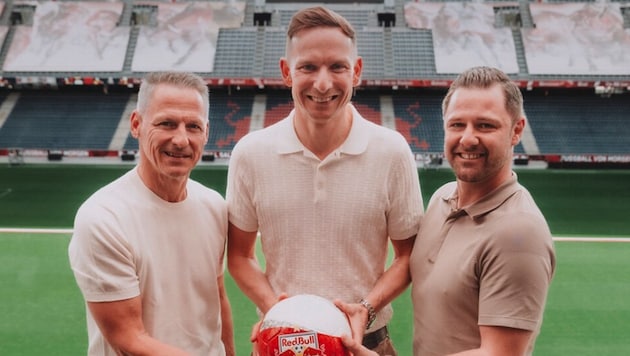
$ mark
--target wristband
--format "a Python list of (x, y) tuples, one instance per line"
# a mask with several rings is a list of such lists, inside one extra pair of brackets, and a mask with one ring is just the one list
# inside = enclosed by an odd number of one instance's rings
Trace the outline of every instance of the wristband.
[(369, 329), (376, 319), (376, 312), (373, 306), (368, 302), (364, 299), (361, 299), (359, 302), (362, 306), (366, 308), (368, 312), (368, 319), (366, 325), (366, 330)]

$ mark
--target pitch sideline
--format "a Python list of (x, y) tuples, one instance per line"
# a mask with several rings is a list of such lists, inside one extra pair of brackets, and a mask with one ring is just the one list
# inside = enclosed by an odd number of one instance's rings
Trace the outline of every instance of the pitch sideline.
[[(575, 236), (556, 236), (552, 238), (558, 242), (605, 242), (630, 243), (630, 237), (597, 237)], [(73, 229), (69, 228), (8, 228), (0, 228), (0, 233), (27, 233), (36, 234), (40, 233), (45, 234), (57, 234), (61, 235), (72, 234)]]

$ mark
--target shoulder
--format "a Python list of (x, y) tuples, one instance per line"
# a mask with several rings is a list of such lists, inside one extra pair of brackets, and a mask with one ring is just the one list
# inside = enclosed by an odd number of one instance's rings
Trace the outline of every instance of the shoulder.
[(441, 186), (434, 192), (433, 196), (439, 196), (437, 195), (444, 196), (448, 196), (452, 195), (455, 191), (457, 187), (457, 182), (455, 181), (451, 181), (445, 183)]
[(513, 225), (514, 228), (531, 228), (536, 227), (550, 234), (546, 220), (544, 216), (531, 195), (527, 189), (521, 185), (517, 184), (514, 192), (504, 203), (498, 210), (499, 210), (503, 220), (510, 221)]
[(489, 233), (494, 237), (491, 240), (496, 247), (505, 250), (517, 252), (528, 252), (536, 254), (546, 254), (551, 249), (553, 244), (551, 232), (546, 220), (527, 191), (525, 190), (519, 190), (501, 207), (497, 211), (492, 224), (493, 231)]
[(92, 213), (97, 214), (101, 214), (110, 211), (115, 211), (121, 207), (137, 190), (133, 187), (134, 181), (134, 176), (135, 172), (131, 171), (100, 188), (96, 191), (82, 203), (77, 212), (77, 215), (88, 215)]
[(430, 199), (429, 202), (428, 206), (432, 205), (436, 201), (442, 200), (451, 197), (454, 193), (456, 189), (457, 185), (456, 181), (452, 181), (444, 184), (437, 189), (435, 190)]
[(252, 131), (243, 136), (235, 145), (233, 150), (238, 152), (242, 151), (259, 150), (260, 148), (269, 147), (278, 140), (279, 136), (283, 136), (287, 130), (287, 126), (290, 126), (290, 121), (288, 117), (280, 121), (262, 129)]
[(120, 217), (128, 216), (136, 210), (134, 205), (137, 190), (133, 186), (129, 172), (114, 181), (100, 188), (81, 204), (76, 213), (73, 226), (73, 234), (70, 245), (75, 250), (101, 250), (104, 245), (112, 247), (126, 246), (121, 230)]
[(189, 190), (189, 194), (203, 198), (203, 200), (219, 204), (225, 204), (225, 199), (220, 193), (213, 189), (208, 187), (197, 181), (189, 178), (187, 185), (187, 189)]
[(380, 140), (395, 145), (395, 147), (408, 147), (407, 141), (401, 133), (397, 131), (381, 125), (379, 125), (366, 119), (362, 117), (360, 121), (362, 128), (368, 132), (370, 136), (373, 140)]
[(409, 144), (399, 132), (377, 124), (360, 117), (356, 122), (356, 129), (353, 128), (352, 138), (354, 145), (358, 142), (365, 147), (368, 155), (384, 164), (388, 162), (394, 166), (404, 165), (405, 167), (411, 164), (415, 166), (415, 160)]
[(224, 197), (218, 192), (190, 178), (187, 185), (189, 199), (187, 204), (192, 204), (195, 208), (199, 208), (207, 212), (210, 212), (214, 216), (222, 219), (224, 215), (227, 221), (227, 203)]

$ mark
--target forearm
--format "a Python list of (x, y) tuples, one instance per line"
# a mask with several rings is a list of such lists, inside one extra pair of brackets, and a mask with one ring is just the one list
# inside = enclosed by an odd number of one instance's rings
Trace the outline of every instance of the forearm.
[(396, 257), (390, 266), (377, 281), (371, 291), (364, 298), (369, 301), (376, 310), (379, 310), (391, 302), (405, 290), (411, 282), (409, 268), (409, 260), (408, 256)]
[[(408, 257), (403, 256), (395, 259), (392, 264), (378, 280), (370, 292), (363, 298), (377, 311), (384, 307), (404, 291), (410, 282), (410, 275), (408, 269)], [(353, 334), (352, 338), (360, 343), (367, 326), (371, 326), (371, 322), (369, 322), (369, 306), (363, 305), (357, 302), (350, 304), (346, 304), (342, 302), (337, 303), (337, 306), (344, 311), (349, 318)]]
[(231, 305), (224, 286), (224, 280), (223, 276), (218, 277), (219, 293), (221, 309), (221, 314), (222, 329), (221, 338), (224, 345), (227, 356), (235, 356), (235, 346), (233, 324), (233, 320), (232, 316)]
[(262, 313), (266, 313), (277, 301), (278, 297), (274, 292), (266, 276), (260, 267), (256, 259), (239, 256), (230, 256), (228, 259), (228, 268), (230, 273), (243, 293), (260, 309)]
[(88, 307), (104, 337), (107, 341), (118, 354), (138, 356), (147, 355), (159, 356), (164, 355), (182, 356), (188, 354), (182, 350), (166, 344), (152, 337), (146, 330), (143, 324), (141, 302), (140, 296), (124, 300), (111, 302), (88, 302)]
[(452, 356), (525, 356), (533, 333), (534, 332), (527, 330), (496, 326), (480, 326), (481, 344), (479, 348), (467, 350), (451, 355)]

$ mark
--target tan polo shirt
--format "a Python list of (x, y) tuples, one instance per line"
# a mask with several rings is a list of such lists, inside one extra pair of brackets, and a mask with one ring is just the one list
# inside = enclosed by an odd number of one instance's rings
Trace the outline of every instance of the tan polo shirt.
[[(551, 234), (545, 219), (527, 190), (517, 183), (517, 177), (514, 173), (511, 179), (481, 200), (463, 209), (456, 210), (456, 182), (448, 183), (436, 191), (430, 202), (412, 253), (410, 265), (412, 280), (412, 297), (414, 308), (414, 356), (442, 355), (480, 347), (479, 325), (502, 326), (530, 330), (537, 334), (540, 329), (546, 297), (555, 267), (555, 255)], [(534, 337), (529, 348), (533, 349)]]

